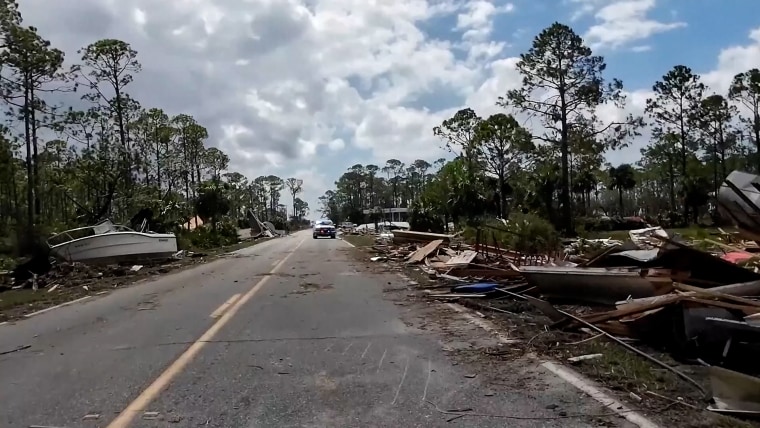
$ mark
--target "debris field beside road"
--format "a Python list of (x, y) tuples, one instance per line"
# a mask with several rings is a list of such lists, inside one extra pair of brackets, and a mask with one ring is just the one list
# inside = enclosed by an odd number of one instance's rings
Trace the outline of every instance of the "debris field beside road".
[(488, 242), (465, 243), (459, 236), (406, 231), (396, 235), (344, 234), (344, 239), (366, 245), (371, 235), (375, 241), (362, 249), (370, 251), (370, 260), (389, 269), (402, 269), (410, 275), (416, 292), (407, 296), (408, 300), (459, 303), (497, 326), (500, 334), (515, 343), (488, 356), (503, 361), (530, 355), (546, 356), (568, 364), (616, 392), (622, 398), (648, 413), (655, 413), (663, 423), (683, 423), (684, 417), (696, 426), (707, 421), (718, 426), (754, 426), (725, 415), (760, 415), (760, 367), (756, 365), (760, 352), (760, 275), (757, 267), (760, 251), (754, 242), (743, 242), (731, 233), (693, 243), (670, 235), (659, 227), (631, 231), (629, 240), (576, 240), (568, 242), (564, 252), (550, 255), (521, 254)]

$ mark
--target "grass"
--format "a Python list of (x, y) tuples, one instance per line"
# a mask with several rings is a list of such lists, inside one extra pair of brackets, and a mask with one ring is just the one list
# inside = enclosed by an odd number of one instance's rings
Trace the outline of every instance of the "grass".
[(0, 294), (0, 313), (6, 310), (21, 306), (28, 305), (45, 304), (43, 303), (57, 304), (61, 302), (60, 297), (62, 296), (57, 293), (48, 293), (43, 290), (34, 291), (30, 289), (20, 289), (16, 290), (10, 290)]
[(107, 288), (107, 286), (98, 287), (91, 285), (88, 291), (80, 287), (62, 288), (49, 294), (46, 289), (40, 289), (36, 291), (29, 289), (23, 289), (11, 290), (0, 293), (0, 322), (21, 318), (25, 314), (30, 313), (77, 299), (101, 290)]
[[(660, 413), (666, 402), (650, 397), (647, 391), (651, 391), (670, 398), (683, 397), (687, 403), (701, 408), (704, 404), (699, 393), (694, 388), (678, 378), (672, 373), (632, 353), (615, 343), (601, 339), (585, 343), (576, 350), (577, 355), (597, 353), (604, 355), (598, 359), (581, 362), (576, 368), (599, 381), (608, 387), (623, 394), (634, 392), (644, 399), (645, 407), (656, 414)], [(696, 428), (750, 428), (759, 426), (740, 420), (706, 411), (690, 410), (684, 407), (674, 407), (666, 414), (659, 415), (665, 423), (678, 421), (685, 426)], [(705, 386), (707, 381), (704, 374), (700, 375), (687, 369), (686, 372)], [(669, 364), (677, 366), (666, 354), (653, 355)]]
[(596, 377), (613, 384), (621, 386), (630, 392), (642, 388), (655, 391), (666, 389), (666, 385), (678, 381), (675, 377), (663, 372), (663, 369), (655, 366), (650, 362), (639, 356), (633, 354), (619, 345), (605, 340), (594, 340), (587, 343), (583, 352), (589, 354), (603, 354), (600, 359), (580, 363), (593, 371)]

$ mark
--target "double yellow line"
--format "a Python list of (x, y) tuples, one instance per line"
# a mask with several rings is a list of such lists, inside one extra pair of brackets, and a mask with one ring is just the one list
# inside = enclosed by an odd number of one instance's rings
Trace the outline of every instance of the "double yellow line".
[[(183, 371), (208, 342), (212, 341), (217, 334), (256, 293), (263, 287), (271, 275), (266, 275), (241, 297), (236, 294), (210, 315), (218, 320), (186, 350), (155, 380), (145, 389), (109, 424), (106, 428), (127, 428), (141, 412), (145, 411), (149, 404), (156, 399), (161, 392), (169, 385), (171, 381)], [(296, 246), (294, 250), (277, 263), (269, 273), (276, 273), (305, 241), (303, 238)]]

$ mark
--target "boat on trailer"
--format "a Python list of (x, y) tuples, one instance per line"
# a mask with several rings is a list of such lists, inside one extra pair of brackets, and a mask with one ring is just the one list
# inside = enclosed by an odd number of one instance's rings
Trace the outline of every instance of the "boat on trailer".
[(128, 262), (140, 262), (164, 260), (173, 256), (177, 251), (177, 243), (176, 236), (172, 233), (158, 233), (147, 231), (136, 231), (126, 226), (115, 224), (109, 220), (103, 220), (96, 225), (68, 230), (54, 235), (47, 240), (49, 246), (53, 255), (58, 258), (70, 262), (83, 262), (91, 264), (102, 264)]

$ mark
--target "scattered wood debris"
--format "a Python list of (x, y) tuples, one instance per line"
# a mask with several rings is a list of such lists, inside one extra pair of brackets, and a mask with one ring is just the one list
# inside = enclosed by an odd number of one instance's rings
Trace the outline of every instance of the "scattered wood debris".
[[(485, 302), (513, 299), (534, 307), (549, 318), (545, 328), (561, 331), (585, 330), (592, 336), (579, 343), (603, 337), (623, 348), (673, 373), (704, 394), (713, 397), (709, 410), (735, 416), (760, 414), (760, 398), (731, 388), (731, 382), (718, 380), (718, 376), (741, 377), (746, 384), (760, 383), (760, 367), (756, 363), (760, 352), (760, 270), (747, 261), (756, 260), (760, 267), (760, 249), (738, 243), (726, 244), (713, 240), (690, 243), (669, 236), (661, 227), (651, 227), (630, 232), (630, 242), (604, 240), (593, 253), (583, 254), (578, 251), (583, 245), (573, 240), (564, 254), (546, 255), (525, 255), (494, 245), (479, 243), (469, 246), (453, 235), (442, 235), (408, 231), (377, 239), (373, 249), (377, 254), (372, 261), (411, 265), (423, 271), (432, 281), (416, 286), (427, 289), (428, 299), (455, 301), (483, 309), (498, 309)], [(714, 367), (712, 395), (701, 384), (685, 373), (634, 346), (632, 340), (665, 350), (684, 358)], [(579, 364), (604, 357), (601, 352), (569, 358), (570, 363)], [(736, 252), (748, 253), (751, 257), (725, 257)], [(719, 250), (712, 252), (703, 250), (705, 243)], [(574, 304), (571, 311), (557, 303)]]

